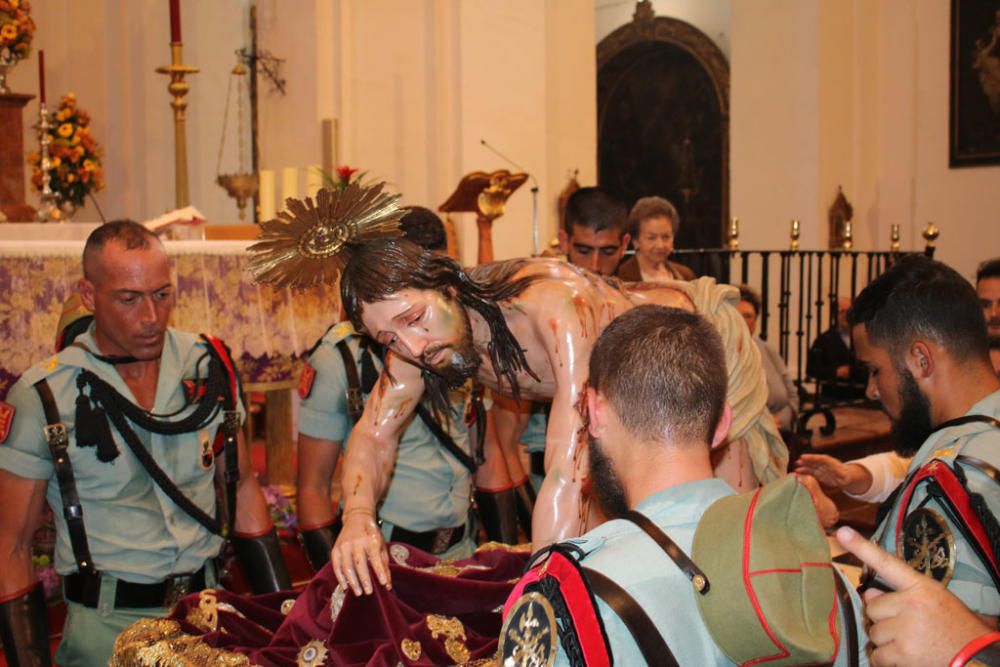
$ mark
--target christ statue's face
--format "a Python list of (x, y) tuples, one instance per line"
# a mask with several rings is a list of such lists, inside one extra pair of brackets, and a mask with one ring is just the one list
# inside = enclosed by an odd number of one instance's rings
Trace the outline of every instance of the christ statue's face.
[(381, 301), (363, 303), (361, 318), (366, 331), (371, 337), (404, 359), (444, 377), (454, 385), (475, 374), (481, 359), (474, 349), (467, 313), (459, 302), (438, 291), (406, 288)]

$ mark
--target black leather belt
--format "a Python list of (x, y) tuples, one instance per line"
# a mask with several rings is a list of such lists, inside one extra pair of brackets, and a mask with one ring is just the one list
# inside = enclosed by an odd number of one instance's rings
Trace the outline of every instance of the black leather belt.
[(414, 532), (398, 526), (393, 526), (390, 535), (390, 541), (402, 542), (436, 555), (443, 553), (458, 543), (464, 538), (467, 524), (459, 527), (438, 529), (424, 532)]
[[(170, 607), (187, 594), (200, 591), (205, 588), (205, 566), (193, 574), (172, 576), (160, 582), (148, 584), (134, 583), (118, 579), (115, 596), (115, 609)], [(64, 595), (66, 599), (90, 608), (97, 608), (100, 599), (101, 573), (75, 573), (64, 577), (63, 584)]]

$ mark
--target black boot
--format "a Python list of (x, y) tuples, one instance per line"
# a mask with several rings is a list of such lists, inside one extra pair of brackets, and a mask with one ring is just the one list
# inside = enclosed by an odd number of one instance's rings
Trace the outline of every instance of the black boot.
[(42, 585), (38, 584), (28, 592), (20, 596), (0, 604), (0, 637), (8, 664), (12, 667), (47, 667), (51, 664), (50, 647), (46, 616), (44, 595)]
[(513, 488), (495, 492), (476, 490), (475, 497), (481, 519), (489, 540), (509, 544), (514, 544), (518, 543), (516, 500)]
[(526, 477), (523, 481), (514, 487), (518, 520), (523, 531), (529, 541), (532, 539), (532, 517), (536, 496), (534, 489), (529, 478)]
[(316, 572), (323, 568), (330, 559), (330, 554), (341, 526), (339, 520), (330, 524), (310, 529), (303, 529), (298, 532), (301, 544), (309, 561)]
[(268, 532), (256, 537), (244, 537), (234, 534), (232, 540), (236, 553), (254, 594), (260, 594), (292, 589), (291, 583), (281, 551), (276, 532), (273, 528)]

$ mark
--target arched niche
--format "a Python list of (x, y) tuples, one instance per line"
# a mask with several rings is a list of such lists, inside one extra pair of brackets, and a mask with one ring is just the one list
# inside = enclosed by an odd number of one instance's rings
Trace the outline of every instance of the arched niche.
[(633, 22), (620, 27), (597, 44), (598, 87), (598, 180), (601, 186), (622, 197), (631, 206), (640, 196), (660, 195), (674, 202), (683, 221), (676, 242), (677, 248), (721, 247), (729, 211), (729, 65), (724, 55), (710, 38), (688, 23), (677, 19), (653, 16), (648, 2), (639, 2)]

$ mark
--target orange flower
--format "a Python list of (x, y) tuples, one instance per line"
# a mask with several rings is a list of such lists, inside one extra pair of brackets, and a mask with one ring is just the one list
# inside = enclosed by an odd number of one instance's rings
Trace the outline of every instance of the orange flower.
[(57, 132), (60, 137), (64, 138), (68, 138), (73, 132), (73, 126), (69, 123), (62, 123), (58, 128)]
[(0, 29), (0, 37), (5, 39), (12, 40), (18, 37), (18, 31), (16, 27), (13, 23), (8, 23), (3, 25)]

